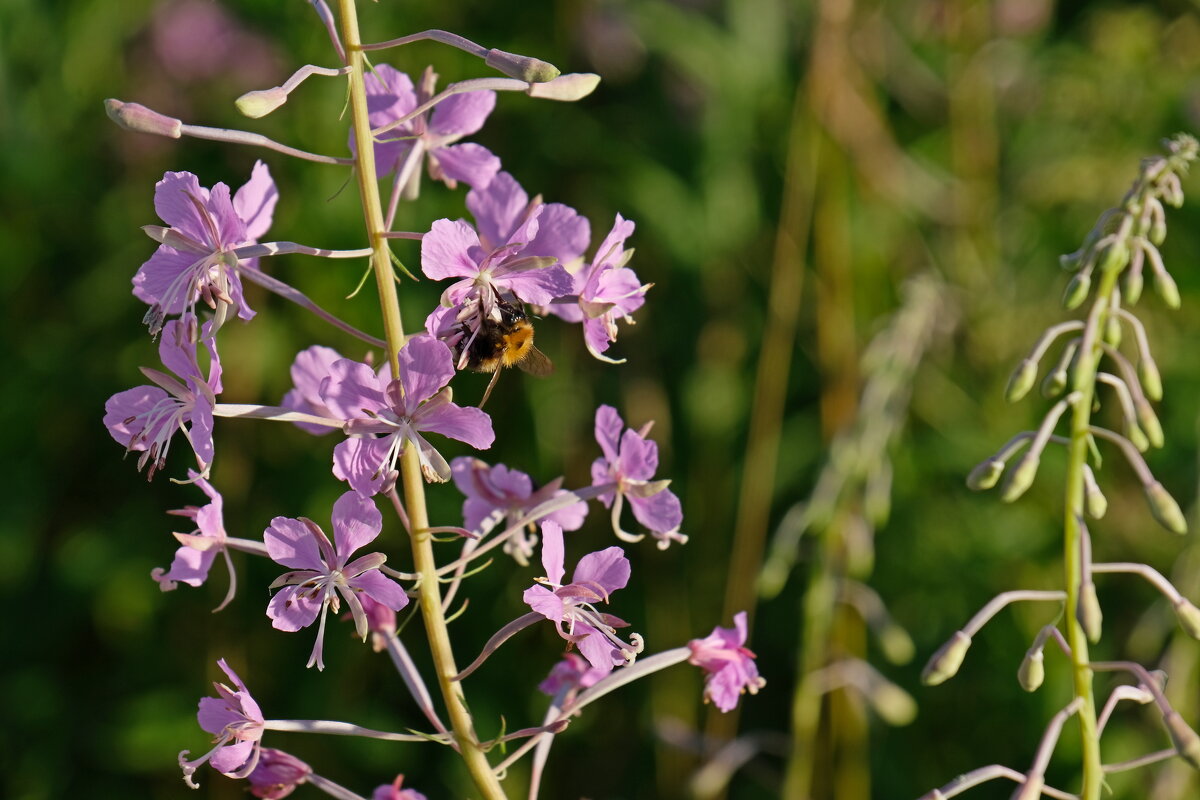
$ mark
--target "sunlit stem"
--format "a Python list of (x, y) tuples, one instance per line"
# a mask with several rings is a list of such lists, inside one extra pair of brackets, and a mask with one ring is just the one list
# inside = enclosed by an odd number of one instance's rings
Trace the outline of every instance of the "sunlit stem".
[(296, 254), (309, 255), (337, 259), (362, 258), (372, 256), (373, 250), (369, 248), (364, 248), (352, 250), (333, 250), (313, 247), (291, 242), (284, 242), (280, 241), (247, 245), (236, 249), (232, 252), (239, 260), (243, 259), (288, 254)]
[(1104, 706), (1098, 718), (1098, 731), (1102, 733), (1117, 704), (1122, 701), (1132, 701), (1143, 705), (1152, 701), (1154, 696), (1142, 686), (1122, 685), (1114, 688)]
[(245, 278), (307, 310), (337, 328), (375, 347), (387, 347), (387, 342), (365, 333), (320, 307), (300, 291), (256, 269), (240, 269), (239, 274)]
[(454, 47), (480, 58), (486, 58), (489, 50), (461, 36), (442, 30), (428, 30), (379, 43), (369, 43), (361, 46), (364, 51), (380, 50), (400, 46), (419, 41), (430, 40)]
[(974, 615), (962, 629), (963, 633), (970, 637), (974, 637), (983, 626), (1000, 611), (1008, 605), (1015, 602), (1030, 601), (1054, 601), (1061, 602), (1066, 599), (1066, 593), (1061, 591), (1019, 590), (1002, 593), (996, 596)]
[(356, 162), (350, 158), (329, 156), (307, 152), (282, 144), (260, 134), (238, 130), (183, 124), (180, 129), (180, 134), (196, 138), (265, 148), (290, 156), (317, 163), (345, 166), (352, 166)]
[(367, 799), (326, 778), (314, 773), (310, 773), (305, 777), (305, 782), (337, 800), (365, 800)]
[(1026, 358), (1036, 363), (1042, 359), (1049, 348), (1057, 338), (1067, 333), (1084, 329), (1083, 321), (1074, 320), (1057, 324), (1047, 329), (1037, 341)]
[(1110, 662), (1093, 662), (1090, 667), (1095, 671), (1122, 671), (1131, 673), (1139, 680), (1139, 686), (1143, 687), (1153, 696), (1153, 700), (1164, 715), (1171, 712), (1172, 708), (1159, 683), (1151, 672), (1141, 665), (1131, 661), (1114, 661)]
[(401, 677), (418, 707), (439, 733), (447, 733), (447, 729), (438, 716), (433, 706), (431, 697), (416, 667), (399, 637), (394, 634), (388, 634), (386, 638), (388, 652)]
[(1104, 765), (1103, 770), (1107, 774), (1134, 769), (1163, 761), (1178, 756), (1178, 751), (1174, 748), (1169, 748), (1121, 762)]
[(406, 734), (373, 730), (349, 723), (329, 720), (266, 720), (263, 726), (265, 730), (347, 736), (356, 736), (390, 741), (413, 742), (427, 742), (449, 744), (448, 736), (440, 735), (428, 735)]
[[(961, 775), (945, 785), (922, 796), (919, 800), (947, 800), (979, 785), (997, 779), (1007, 779), (1022, 785), (1026, 779), (1026, 775), (1014, 769), (1000, 765), (988, 765)], [(1044, 785), (1041, 790), (1043, 794), (1058, 800), (1079, 800), (1079, 796)]]
[[(424, 491), (424, 483), (416, 447), (407, 447), (401, 459), (401, 482), (410, 525), (414, 568), (421, 577), (418, 586), (420, 609), (424, 623), (432, 660), (458, 750), (477, 788), (487, 800), (501, 800), (506, 797), (482, 750), (460, 684), (451, 679), (458, 673), (443, 610)], [(339, 0), (342, 31), (350, 67), (350, 107), (356, 147), (356, 176), (363, 208), (369, 243), (375, 252), (372, 259), (383, 317), (388, 359), (394, 376), (399, 374), (398, 353), (405, 340), (398, 301), (395, 277), (385, 235), (387, 231), (380, 199), (374, 155), (374, 142), (370, 129), (365, 83), (365, 61), (354, 0)]]
[(1083, 699), (1077, 697), (1068, 705), (1053, 716), (1044, 733), (1035, 756), (1034, 763), (1027, 774), (1027, 781), (1034, 779), (1041, 780), (1049, 763), (1050, 758), (1061, 734), (1063, 726), (1068, 718), (1078, 712), (1084, 703)]
[(345, 420), (322, 417), (295, 411), (287, 408), (244, 404), (217, 403), (213, 407), (214, 416), (229, 418), (251, 418), (293, 423), (300, 422), (318, 425), (331, 428), (341, 429), (345, 425)]
[(1139, 575), (1156, 587), (1161, 593), (1174, 603), (1181, 600), (1182, 596), (1166, 577), (1156, 570), (1146, 564), (1136, 563), (1114, 562), (1116, 563), (1107, 563), (1093, 564), (1091, 568), (1093, 573), (1126, 573)]
[(1144, 459), (1135, 446), (1127, 438), (1108, 429), (1095, 426), (1090, 426), (1087, 430), (1088, 434), (1110, 441), (1119, 447), (1141, 482), (1145, 485), (1154, 483), (1155, 479)]
[(474, 78), (451, 84), (441, 91), (403, 116), (385, 125), (370, 131), (372, 137), (377, 137), (400, 126), (425, 113), (450, 96), (468, 92), (485, 90), (498, 91), (527, 91), (531, 85), (525, 81), (512, 78)]

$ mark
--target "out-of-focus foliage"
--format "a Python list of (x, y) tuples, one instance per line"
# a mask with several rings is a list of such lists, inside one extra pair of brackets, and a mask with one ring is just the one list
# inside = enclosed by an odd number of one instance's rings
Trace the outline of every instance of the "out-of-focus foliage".
[[(559, 367), (545, 382), (506, 375), (489, 406), (504, 433), (492, 458), (517, 463), (537, 477), (586, 481), (594, 405), (615, 402), (634, 425), (654, 418), (664, 465), (683, 501), (689, 545), (666, 553), (633, 546), (634, 581), (619, 612), (662, 649), (726, 623), (721, 607), (789, 152), (797, 133), (817, 206), (805, 259), (802, 308), (781, 423), (769, 525), (809, 493), (827, 442), (854, 406), (859, 352), (897, 302), (903, 279), (932, 267), (951, 285), (960, 318), (953, 344), (929, 354), (914, 383), (910, 421), (895, 450), (891, 521), (878, 534), (872, 583), (926, 654), (999, 589), (1057, 585), (1061, 478), (1049, 457), (1036, 487), (1015, 507), (965, 491), (967, 470), (1034, 415), (1038, 404), (1004, 405), (1003, 383), (1032, 334), (1060, 316), (1057, 254), (1072, 250), (1100, 210), (1113, 205), (1161, 136), (1200, 126), (1200, 13), (1186, 0), (1089, 3), (957, 0), (567, 0), (521, 3), (451, 3), (362, 3), (363, 29), (373, 39), (436, 27), (606, 78), (595, 96), (572, 106), (505, 94), (479, 140), (533, 193), (580, 208), (600, 239), (617, 211), (637, 221), (635, 268), (655, 288), (616, 348), (630, 363), (607, 368), (589, 359), (576, 332), (544, 320), (537, 340)], [(137, 101), (198, 124), (243, 127), (231, 100), (246, 90), (276, 85), (300, 63), (333, 64), (325, 37), (306, 2), (9, 0), (0, 5), (0, 281), (8, 355), (0, 430), (9, 467), (0, 533), (0, 585), (5, 603), (0, 794), (19, 800), (181, 796), (175, 753), (208, 749), (193, 713), (220, 656), (236, 663), (269, 717), (342, 718), (389, 730), (412, 724), (414, 711), (386, 660), (332, 632), (325, 676), (301, 669), (312, 640), (271, 631), (263, 615), (270, 569), (242, 558), (243, 589), (229, 609), (212, 616), (225, 584), (161, 595), (148, 573), (171, 558), (173, 521), (162, 512), (197, 501), (197, 492), (164, 479), (146, 486), (100, 424), (104, 398), (141, 380), (136, 367), (155, 358), (128, 280), (154, 247), (137, 229), (153, 222), (152, 185), (168, 169), (239, 185), (257, 156), (268, 160), (282, 193), (272, 234), (326, 247), (360, 247), (358, 200), (341, 170), (196, 140), (173, 142), (120, 132), (102, 115), (105, 96)], [(1014, 673), (1043, 616), (1023, 611), (1004, 617), (979, 638), (957, 679), (935, 690), (918, 688), (918, 664), (884, 671), (919, 700), (919, 718), (904, 730), (871, 724), (872, 797), (912, 798), (981, 763), (1027, 765), (1045, 720), (1068, 696), (1064, 665), (1048, 657), (1048, 684), (1035, 696), (1020, 692)], [(678, 732), (703, 728), (699, 676), (682, 669), (624, 692), (572, 727), (554, 747), (547, 797), (681, 797), (696, 761)], [(230, 422), (217, 427), (219, 474), (231, 535), (257, 536), (275, 514), (323, 519), (341, 487), (328, 477), (328, 445), (281, 427)], [(1195, 497), (1200, 316), (1200, 202), (1172, 212), (1165, 256), (1180, 284), (1185, 311), (1148, 314), (1167, 393), (1162, 415), (1169, 442), (1151, 464), (1177, 498)], [(758, 611), (751, 640), (768, 687), (745, 704), (739, 725), (765, 747), (732, 781), (732, 798), (777, 796), (797, 660), (803, 571)], [(274, 297), (255, 296), (260, 316), (223, 340), (230, 401), (273, 402), (288, 388), (287, 366), (296, 349), (318, 342), (358, 349)], [(401, 771), (433, 798), (467, 793), (446, 762), (412, 746), (279, 736), (322, 773), (364, 792)], [(1175, 640), (1169, 609), (1136, 582), (1109, 578), (1099, 587), (1107, 616), (1098, 658), (1130, 652), (1153, 662), (1168, 645), (1178, 685), (1197, 685), (1196, 643)], [(1197, 553), (1153, 530), (1135, 484), (1116, 465), (1102, 475), (1111, 511), (1093, 530), (1098, 558), (1117, 560), (1133, 551), (1166, 574), (1177, 567), (1198, 600)], [(343, 86), (315, 79), (253, 129), (308, 150), (344, 154)], [(377, 328), (373, 293), (345, 303), (362, 265), (291, 257), (271, 268), (362, 327)], [(472, 709), (487, 725), (533, 686), (551, 662), (509, 645), (479, 676)], [(533, 573), (491, 568), (468, 588), (476, 600), (452, 631), (480, 644), (498, 622), (487, 607), (526, 586)], [(385, 56), (410, 73), (434, 62), (445, 81), (482, 74), (478, 61), (425, 42)], [(1152, 717), (1125, 710), (1104, 742), (1113, 761), (1165, 746)], [(420, 203), (401, 212), (397, 228), (462, 214), (461, 197), (427, 186)], [(421, 318), (438, 290), (408, 283), (400, 288), (408, 321)], [(1185, 766), (1163, 767), (1161, 800), (1193, 796)], [(206, 773), (200, 797), (242, 797), (242, 786)], [(450, 519), (461, 500), (451, 487), (432, 490), (434, 519)], [(1112, 777), (1115, 797), (1144, 797), (1145, 772)], [(180, 16), (200, 9), (226, 14), (227, 37)], [(1068, 733), (1049, 782), (1069, 786), (1074, 778)], [(1177, 703), (1185, 718), (1200, 716), (1195, 694)], [(401, 243), (396, 252), (414, 266), (417, 248)], [(526, 718), (541, 717), (541, 700), (530, 695)], [(528, 637), (549, 652), (557, 639)], [(404, 552), (393, 526), (389, 550)]]

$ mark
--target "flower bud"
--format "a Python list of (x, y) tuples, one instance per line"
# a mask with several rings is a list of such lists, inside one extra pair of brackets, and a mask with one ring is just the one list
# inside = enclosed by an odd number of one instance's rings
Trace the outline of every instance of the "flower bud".
[(1011, 403), (1017, 402), (1027, 394), (1036, 380), (1037, 374), (1037, 362), (1025, 357), (1019, 364), (1012, 374), (1007, 385), (1005, 395), (1007, 401)]
[(990, 457), (973, 468), (966, 480), (967, 487), (974, 491), (986, 490), (994, 487), (1003, 473), (1006, 463), (994, 457)]
[(921, 676), (922, 683), (928, 686), (939, 685), (955, 675), (959, 669), (972, 642), (971, 638), (961, 630), (956, 633), (934, 653), (923, 670)]
[(270, 89), (247, 92), (235, 100), (235, 104), (240, 113), (250, 118), (262, 118), (286, 103), (289, 94), (281, 87), (274, 87)]
[(1037, 775), (1030, 775), (1025, 777), (1024, 783), (1014, 791), (1009, 800), (1037, 800), (1043, 796), (1043, 790), (1045, 785), (1043, 776)]
[(1134, 420), (1127, 420), (1124, 427), (1124, 432), (1126, 437), (1134, 446), (1138, 451), (1144, 453), (1149, 449), (1150, 442), (1146, 435)]
[(1075, 271), (1081, 266), (1082, 249), (1071, 253), (1065, 254), (1059, 256), (1059, 263), (1061, 268), (1067, 271)]
[(873, 709), (887, 724), (898, 727), (910, 724), (915, 718), (917, 714), (917, 704), (911, 695), (895, 684), (888, 682), (879, 683), (870, 693), (868, 699)]
[(1138, 378), (1147, 397), (1151, 400), (1156, 402), (1161, 400), (1163, 395), (1163, 388), (1160, 374), (1155, 361), (1147, 354), (1139, 360), (1137, 367)]
[(1139, 258), (1140, 250), (1134, 256), (1134, 262), (1139, 262), (1138, 265), (1127, 270), (1124, 276), (1124, 290), (1123, 292), (1125, 303), (1130, 306), (1136, 305), (1142, 293), (1144, 285), (1144, 280)]
[(1023, 455), (1008, 473), (1005, 483), (1001, 488), (1001, 499), (1006, 502), (1012, 502), (1019, 498), (1032, 485), (1040, 463), (1040, 458), (1031, 451)]
[(551, 81), (559, 76), (560, 70), (552, 64), (539, 59), (494, 49), (487, 53), (484, 63), (510, 77), (530, 83), (541, 83)]
[(1089, 517), (1093, 519), (1100, 519), (1105, 515), (1107, 508), (1107, 501), (1096, 480), (1093, 471), (1088, 465), (1083, 464), (1084, 498), (1085, 509)]
[(1182, 206), (1184, 199), (1179, 176), (1173, 172), (1169, 172), (1160, 179), (1159, 189), (1163, 200), (1173, 207), (1178, 208)]
[(1102, 273), (1106, 274), (1121, 271), (1129, 261), (1129, 250), (1127, 244), (1122, 240), (1118, 239), (1105, 246), (1098, 255), (1098, 266)]
[(1156, 216), (1151, 225), (1149, 236), (1150, 241), (1155, 245), (1161, 245), (1165, 240), (1167, 233), (1167, 226), (1164, 218), (1160, 216)]
[(904, 628), (894, 623), (888, 625), (879, 632), (879, 644), (884, 656), (891, 664), (906, 664), (912, 660), (915, 648), (911, 638)]
[(124, 129), (137, 132), (143, 132), (173, 138), (180, 138), (182, 125), (181, 120), (169, 117), (137, 103), (125, 103), (119, 100), (110, 98), (105, 101), (106, 112), (111, 119)]
[(1018, 670), (1018, 680), (1021, 687), (1028, 692), (1034, 692), (1042, 685), (1045, 675), (1043, 650), (1039, 650), (1027, 652)]
[(1139, 425), (1145, 434), (1150, 444), (1156, 448), (1161, 448), (1164, 443), (1164, 435), (1161, 424), (1149, 403), (1139, 398), (1135, 405)]
[(1106, 319), (1103, 332), (1103, 341), (1114, 348), (1119, 348), (1122, 338), (1122, 330), (1119, 320), (1114, 316), (1109, 315)]
[(1065, 367), (1059, 367), (1047, 373), (1042, 382), (1040, 388), (1042, 395), (1047, 398), (1054, 398), (1061, 394), (1067, 387), (1069, 376)]
[(1164, 270), (1162, 271), (1156, 271), (1154, 284), (1156, 291), (1169, 308), (1176, 310), (1181, 307), (1181, 300), (1178, 288), (1173, 278)]
[(533, 97), (569, 102), (577, 101), (591, 94), (599, 84), (601, 80), (599, 75), (592, 73), (574, 73), (561, 76), (547, 82), (531, 84), (526, 93)]
[(1200, 610), (1186, 598), (1180, 597), (1173, 605), (1179, 623), (1186, 633), (1193, 638), (1200, 640)]
[(1187, 524), (1179, 505), (1158, 481), (1154, 481), (1144, 487), (1147, 499), (1154, 517), (1163, 527), (1176, 534), (1183, 535), (1187, 533)]
[(1200, 769), (1200, 736), (1186, 724), (1176, 711), (1172, 710), (1163, 716), (1164, 724), (1177, 751), (1184, 760), (1195, 769)]
[(1086, 272), (1078, 272), (1071, 280), (1065, 289), (1062, 301), (1064, 307), (1068, 310), (1072, 310), (1080, 306), (1087, 298), (1090, 291), (1091, 281), (1090, 275)]
[(1094, 583), (1089, 580), (1081, 585), (1076, 611), (1076, 617), (1089, 641), (1096, 644), (1101, 637), (1103, 616), (1096, 592)]

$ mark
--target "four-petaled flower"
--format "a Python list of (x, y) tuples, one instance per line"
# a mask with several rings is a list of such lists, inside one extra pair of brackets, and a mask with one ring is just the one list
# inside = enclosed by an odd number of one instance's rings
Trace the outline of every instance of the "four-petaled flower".
[(691, 652), (689, 663), (700, 667), (706, 672), (704, 694), (706, 702), (710, 700), (724, 713), (736, 707), (740, 695), (745, 692), (754, 694), (766, 684), (765, 680), (759, 676), (754, 660), (756, 655), (744, 646), (747, 638), (747, 614), (743, 611), (734, 615), (735, 628), (715, 627), (712, 633), (703, 639), (694, 639), (687, 644)]
[[(405, 188), (407, 197), (415, 197), (420, 178), (419, 160), (427, 156), (430, 177), (454, 189), (459, 180), (473, 187), (485, 187), (500, 169), (500, 160), (482, 145), (472, 143), (454, 144), (458, 140), (479, 130), (495, 106), (496, 94), (488, 89), (451, 95), (437, 104), (431, 112), (424, 112), (379, 136), (374, 146), (377, 175), (381, 178), (402, 169), (409, 159), (418, 162), (410, 166)], [(386, 64), (379, 64), (365, 75), (369, 124), (373, 129), (382, 127), (407, 115), (433, 95), (436, 76), (427, 69), (420, 93), (416, 92), (409, 76)], [(352, 152), (356, 147), (353, 134), (350, 139)]]
[(452, 474), (446, 459), (420, 434), (426, 430), (456, 439), (482, 450), (490, 447), (495, 438), (489, 415), (476, 408), (458, 406), (451, 402), (452, 392), (447, 385), (455, 373), (452, 354), (446, 344), (424, 334), (411, 338), (399, 352), (399, 379), (391, 380), (362, 363), (344, 359), (331, 364), (329, 378), (321, 384), (320, 399), (335, 417), (348, 420), (344, 430), (352, 436), (334, 448), (334, 474), (362, 494), (375, 494), (394, 482), (398, 458), (409, 444), (417, 448), (424, 477), (430, 481), (446, 481)]
[(611, 509), (612, 526), (617, 536), (625, 541), (637, 542), (644, 536), (627, 533), (620, 527), (620, 517), (626, 497), (632, 507), (635, 518), (657, 538), (659, 549), (666, 549), (672, 541), (686, 542), (688, 537), (677, 532), (682, 522), (681, 502), (668, 488), (669, 480), (652, 481), (658, 465), (657, 443), (646, 438), (652, 424), (648, 424), (639, 431), (625, 428), (619, 413), (612, 406), (602, 405), (597, 410), (595, 420), (595, 435), (604, 455), (594, 461), (591, 470), (593, 486), (615, 485), (613, 490), (600, 495), (600, 500)]
[(196, 588), (206, 581), (212, 565), (218, 553), (223, 554), (230, 576), (230, 586), (225, 598), (214, 611), (219, 611), (231, 601), (236, 591), (235, 572), (225, 544), (227, 537), (223, 521), (223, 499), (220, 493), (207, 481), (189, 469), (189, 480), (197, 485), (210, 499), (209, 503), (201, 507), (189, 506), (169, 513), (191, 519), (196, 527), (189, 533), (174, 532), (174, 536), (182, 545), (177, 551), (168, 571), (156, 566), (150, 574), (164, 592), (174, 590), (180, 581)]
[[(570, 494), (561, 488), (562, 478), (558, 478), (535, 491), (530, 477), (524, 473), (501, 464), (491, 466), (479, 459), (471, 457), (458, 457), (451, 462), (451, 470), (455, 484), (466, 497), (463, 506), (464, 528), (486, 534), (502, 522), (511, 525), (540, 504)], [(587, 514), (587, 502), (579, 501), (544, 516), (542, 519), (556, 522), (565, 530), (579, 530)], [(520, 531), (505, 542), (503, 549), (523, 565), (527, 564), (537, 539)]]
[[(478, 231), (463, 220), (438, 219), (423, 237), (421, 249), (422, 271), (433, 280), (459, 279), (442, 293), (441, 306), (426, 319), (427, 331), (456, 345), (458, 339), (476, 332), (482, 320), (500, 321), (500, 303), (545, 305), (573, 291), (574, 281), (561, 264), (575, 260), (586, 247), (590, 234), (588, 221), (570, 208), (559, 203), (543, 204), (536, 197), (533, 202), (510, 174), (501, 172), (483, 189), (472, 189), (467, 196), (467, 205), (476, 220)], [(458, 349), (465, 353), (469, 343)]]
[(395, 611), (401, 610), (409, 601), (402, 587), (378, 570), (387, 558), (383, 553), (372, 553), (350, 561), (352, 553), (376, 539), (382, 528), (382, 516), (371, 499), (350, 490), (334, 503), (332, 515), (334, 541), (332, 545), (322, 529), (309, 519), (275, 517), (263, 535), (268, 554), (276, 562), (293, 569), (275, 580), (270, 587), (279, 590), (268, 603), (267, 614), (276, 629), (293, 632), (310, 625), (320, 616), (317, 638), (307, 665), (323, 670), (323, 642), (327, 610), (338, 613), (341, 599), (345, 600), (353, 616), (358, 634), (365, 640), (369, 632), (368, 619), (358, 596), (360, 592)]
[(600, 602), (608, 603), (611, 593), (627, 585), (630, 574), (630, 565), (621, 548), (615, 546), (583, 556), (578, 562), (570, 584), (561, 584), (564, 573), (564, 546), (561, 526), (553, 522), (544, 522), (542, 526), (542, 563), (547, 575), (523, 593), (523, 600), (535, 612), (555, 622), (561, 636), (575, 646), (593, 667), (606, 673), (614, 667), (631, 663), (644, 646), (639, 634), (631, 634), (629, 644), (617, 637), (615, 629), (629, 624), (612, 615), (597, 611), (593, 604)]
[(566, 264), (567, 270), (572, 273), (575, 284), (574, 294), (558, 299), (545, 310), (569, 322), (582, 323), (585, 343), (588, 350), (597, 359), (611, 363), (622, 363), (602, 355), (617, 338), (617, 322), (622, 319), (628, 324), (634, 324), (630, 314), (644, 304), (644, 296), (652, 284), (641, 284), (635, 272), (626, 266), (634, 251), (624, 249), (624, 242), (634, 231), (634, 223), (618, 214), (611, 230), (599, 247), (591, 264), (583, 264), (581, 260)]
[(313, 769), (308, 764), (288, 753), (272, 748), (262, 748), (257, 765), (247, 777), (251, 792), (254, 796), (271, 800), (278, 800), (291, 794), (298, 785), (306, 782)]
[(236, 691), (218, 681), (213, 684), (218, 696), (200, 698), (197, 717), (200, 727), (214, 736), (215, 745), (208, 753), (192, 761), (185, 760), (190, 751), (182, 751), (179, 755), (179, 762), (186, 783), (193, 788), (198, 788), (192, 777), (199, 766), (207, 762), (219, 772), (233, 778), (245, 778), (256, 768), (261, 750), (261, 740), (265, 721), (258, 706), (237, 674), (221, 659), (217, 663), (236, 687)]
[(239, 317), (247, 321), (255, 315), (244, 299), (239, 269), (257, 269), (257, 259), (239, 259), (235, 251), (240, 247), (255, 244), (270, 226), (278, 192), (265, 164), (260, 161), (255, 163), (250, 180), (232, 196), (226, 183), (218, 183), (210, 190), (203, 188), (194, 174), (186, 172), (169, 172), (156, 184), (155, 207), (159, 216), (169, 227), (147, 226), (144, 230), (161, 245), (133, 277), (133, 295), (151, 306), (144, 318), (152, 334), (158, 334), (167, 315), (194, 314), (197, 302), (202, 299), (213, 309), (220, 303), (236, 307)]
[(201, 467), (201, 474), (206, 474), (214, 453), (212, 433), (215, 398), (221, 391), (221, 367), (209, 323), (205, 323), (201, 338), (209, 356), (208, 377), (204, 377), (198, 362), (195, 318), (189, 315), (165, 325), (159, 347), (160, 359), (179, 379), (155, 369), (142, 368), (142, 373), (155, 384), (135, 387), (112, 396), (105, 404), (104, 423), (115, 440), (131, 451), (142, 452), (137, 464), (139, 471), (149, 463), (148, 478), (164, 465), (172, 437), (178, 431), (182, 431), (194, 450)]

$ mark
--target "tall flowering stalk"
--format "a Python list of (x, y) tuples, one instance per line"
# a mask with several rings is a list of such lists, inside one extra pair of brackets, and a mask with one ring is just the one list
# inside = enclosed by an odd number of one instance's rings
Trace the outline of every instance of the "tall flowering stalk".
[[(1094, 473), (1100, 468), (1100, 446), (1113, 446), (1130, 464), (1142, 485), (1151, 514), (1167, 530), (1184, 535), (1187, 526), (1178, 504), (1152, 474), (1141, 453), (1164, 442), (1163, 431), (1150, 402), (1162, 399), (1162, 384), (1143, 325), (1131, 309), (1141, 297), (1146, 269), (1162, 302), (1172, 309), (1180, 307), (1180, 295), (1158, 252), (1167, 232), (1164, 204), (1177, 207), (1183, 203), (1181, 179), (1200, 150), (1194, 137), (1181, 134), (1166, 142), (1166, 155), (1145, 159), (1136, 180), (1118, 206), (1103, 213), (1080, 249), (1061, 258), (1064, 268), (1074, 271), (1062, 303), (1070, 311), (1090, 303), (1085, 318), (1050, 326), (1014, 371), (1005, 394), (1012, 403), (1024, 398), (1036, 384), (1042, 362), (1054, 345), (1062, 349), (1040, 384), (1044, 396), (1059, 398), (1036, 430), (1020, 433), (972, 471), (967, 485), (979, 491), (999, 485), (1002, 499), (1013, 503), (1031, 486), (1048, 445), (1063, 445), (1067, 457), (1064, 518), (1064, 584), (1060, 591), (1009, 590), (996, 597), (934, 654), (922, 675), (926, 684), (939, 684), (956, 674), (975, 635), (1000, 609), (1012, 602), (1044, 602), (1060, 608), (1058, 618), (1041, 630), (1017, 671), (1021, 686), (1030, 692), (1040, 688), (1044, 674), (1044, 645), (1053, 640), (1071, 663), (1073, 697), (1049, 723), (1032, 766), (1024, 772), (997, 765), (975, 770), (925, 796), (946, 799), (989, 779), (1007, 778), (1020, 784), (1012, 797), (1025, 800), (1041, 796), (1077, 797), (1045, 785), (1045, 770), (1067, 719), (1077, 715), (1081, 734), (1082, 800), (1100, 800), (1105, 773), (1140, 766), (1177, 755), (1200, 770), (1200, 739), (1172, 707), (1162, 690), (1165, 677), (1131, 661), (1097, 662), (1089, 658), (1088, 646), (1102, 637), (1102, 613), (1093, 579), (1115, 572), (1142, 576), (1170, 601), (1184, 631), (1200, 639), (1200, 611), (1163, 576), (1146, 564), (1094, 562), (1088, 520), (1101, 520), (1108, 506)], [(1123, 699), (1156, 706), (1173, 746), (1127, 763), (1106, 764), (1101, 756), (1101, 734), (1115, 706)], [(1094, 684), (1095, 672), (1124, 672), (1137, 683), (1116, 687), (1098, 714)], [(1096, 424), (1100, 387), (1112, 401), (1122, 432)]]
[[(233, 684), (202, 700), (198, 720), (216, 744), (205, 757), (179, 760), (190, 786), (202, 764), (248, 784), (257, 797), (284, 797), (303, 782), (337, 798), (362, 798), (287, 753), (261, 744), (266, 731), (351, 735), (450, 749), (459, 757), (481, 797), (507, 798), (503, 782), (511, 765), (533, 753), (530, 797), (535, 797), (552, 742), (587, 705), (631, 681), (686, 660), (706, 674), (705, 698), (725, 712), (764, 685), (746, 642), (745, 616), (703, 638), (643, 657), (647, 643), (607, 606), (631, 578), (631, 564), (620, 545), (579, 556), (579, 539), (593, 499), (609, 511), (599, 523), (626, 545), (651, 537), (660, 549), (684, 543), (682, 506), (659, 469), (650, 423), (629, 429), (614, 407), (595, 410), (596, 457), (589, 486), (564, 489), (561, 477), (536, 489), (529, 475), (470, 457), (449, 462), (439, 451), (446, 437), (486, 451), (496, 439), (490, 416), (479, 407), (453, 402), (456, 379), (463, 368), (494, 371), (536, 355), (527, 305), (581, 327), (587, 348), (600, 362), (621, 363), (607, 354), (649, 290), (629, 265), (634, 224), (621, 216), (589, 257), (590, 223), (571, 208), (530, 197), (484, 145), (459, 140), (479, 132), (502, 91), (519, 91), (536, 98), (575, 102), (593, 92), (600, 79), (590, 74), (564, 75), (545, 61), (481, 46), (454, 34), (433, 30), (373, 44), (362, 41), (353, 0), (339, 0), (336, 16), (324, 0), (309, 0), (332, 43), (339, 66), (303, 66), (283, 85), (245, 94), (236, 106), (252, 119), (277, 111), (301, 82), (315, 75), (348, 81), (350, 157), (307, 153), (251, 132), (191, 125), (134, 103), (107, 100), (108, 115), (126, 129), (173, 138), (191, 136), (262, 148), (321, 164), (352, 168), (363, 210), (365, 247), (340, 251), (265, 238), (281, 193), (262, 161), (238, 192), (187, 173), (168, 173), (156, 188), (155, 207), (165, 225), (144, 229), (160, 246), (134, 277), (134, 295), (149, 305), (145, 320), (169, 371), (143, 369), (152, 384), (121, 392), (106, 404), (105, 425), (150, 477), (168, 468), (168, 449), (178, 434), (188, 441), (198, 464), (183, 484), (196, 484), (210, 502), (176, 512), (193, 522), (169, 570), (153, 572), (163, 590), (203, 584), (218, 553), (230, 568), (228, 604), (236, 588), (233, 549), (289, 568), (275, 579), (265, 617), (281, 632), (317, 628), (308, 666), (323, 670), (336, 659), (327, 628), (349, 618), (358, 637), (389, 656), (423, 716), (403, 733), (371, 730), (343, 721), (267, 719), (232, 666), (218, 662)], [(328, 515), (331, 526), (279, 513), (258, 539), (234, 536), (239, 522), (224, 518), (212, 428), (228, 417), (292, 423), (315, 435), (339, 430), (346, 438), (331, 447), (331, 477), (346, 487)], [(249, 324), (254, 316), (242, 293), (246, 279), (303, 307), (341, 331), (383, 351), (381, 367), (348, 359), (323, 344), (299, 352), (291, 367), (294, 386), (279, 406), (220, 402), (219, 330), (236, 317)], [(531, 672), (515, 678), (552, 696), (541, 723), (485, 740), (466, 700), (465, 681), (493, 652), (524, 629), (550, 619), (559, 631), (565, 656), (539, 662), (536, 650), (525, 653)], [(499, 549), (513, 557), (512, 569), (526, 569), (539, 548), (544, 575), (530, 574), (525, 593), (508, 599), (514, 608), (531, 608), (496, 631), (467, 669), (460, 668), (447, 623), (451, 601)], [(269, 259), (287, 255), (369, 259), (380, 301), (383, 339), (357, 329), (268, 273)], [(416, 82), (387, 65), (369, 63), (368, 53), (424, 39), (471, 53), (507, 77), (471, 78), (439, 89), (431, 67)], [(424, 333), (406, 336), (398, 302), (395, 239), (421, 240), (421, 271), (430, 281), (456, 280), (437, 297), (431, 291)], [(469, 186), (465, 202), (477, 224), (439, 219), (420, 232), (392, 230), (398, 202), (418, 199), (423, 169), (448, 191)], [(441, 707), (397, 633), (410, 606), (419, 608)], [(397, 570), (373, 544), (386, 523), (377, 502), (384, 499), (409, 537), (412, 571)], [(466, 497), (462, 517), (434, 526), (428, 516), (425, 487), (452, 479)], [(401, 776), (384, 776), (373, 798), (422, 798)], [(458, 558), (439, 560), (434, 544), (448, 537), (463, 542)], [(577, 564), (570, 583), (563, 583), (567, 552)], [(639, 528), (627, 531), (626, 504)], [(519, 741), (502, 761), (491, 755)], [(386, 205), (379, 181), (391, 178)]]

